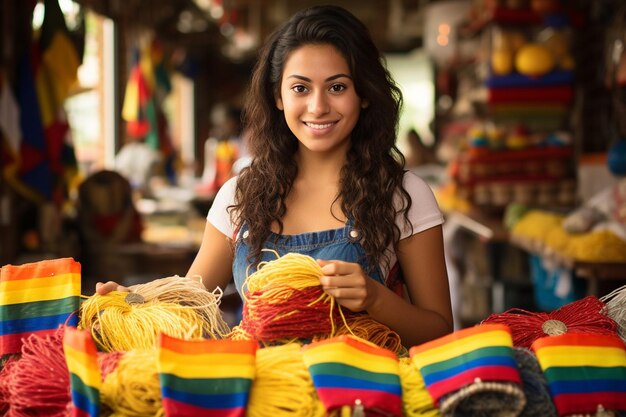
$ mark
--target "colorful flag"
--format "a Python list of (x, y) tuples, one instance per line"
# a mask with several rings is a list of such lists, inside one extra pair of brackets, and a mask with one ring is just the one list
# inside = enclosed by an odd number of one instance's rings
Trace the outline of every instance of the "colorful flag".
[(396, 355), (390, 351), (363, 340), (350, 336), (340, 336), (306, 345), (303, 349), (303, 359), (308, 368), (319, 397), (328, 413), (346, 406), (352, 407), (360, 404), (364, 410), (377, 410), (397, 416), (402, 416), (402, 391), (399, 373), (399, 364)]
[(439, 405), (443, 396), (453, 393), (476, 382), (477, 379), (481, 381), (497, 381), (521, 384), (521, 379), (513, 354), (513, 347), (511, 334), (507, 326), (498, 324), (486, 324), (463, 329), (432, 341), (411, 348), (409, 352), (412, 359), (422, 374), (426, 387), (434, 401), (435, 405)]
[(567, 333), (562, 335), (545, 337), (536, 340), (532, 345), (545, 376), (555, 405), (560, 416), (571, 415), (594, 414), (601, 409), (613, 411), (626, 411), (626, 348), (623, 341), (618, 336), (584, 333)]
[(97, 359), (97, 349), (89, 331), (83, 330), (79, 330), (74, 327), (66, 327), (64, 332), (63, 343), (63, 347), (68, 370), (70, 374), (70, 381), (72, 404), (71, 417), (98, 417), (100, 414), (100, 397), (101, 375)]
[(76, 325), (77, 317), (74, 312), (78, 310), (81, 287), (81, 268), (79, 263), (70, 258), (51, 259), (17, 266), (9, 265), (3, 266), (0, 270), (0, 355), (20, 352), (23, 338), (35, 333), (42, 337), (53, 333), (63, 324)]
[(241, 341), (229, 340), (184, 340), (161, 334), (159, 344), (158, 362), (163, 408), (167, 417), (241, 417), (245, 415), (251, 386), (255, 376), (256, 354), (258, 343), (252, 340)]

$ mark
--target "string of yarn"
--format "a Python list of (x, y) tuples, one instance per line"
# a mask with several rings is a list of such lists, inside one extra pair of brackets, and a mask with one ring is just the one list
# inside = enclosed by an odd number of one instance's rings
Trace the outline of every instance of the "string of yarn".
[(220, 292), (216, 293), (208, 292), (200, 282), (189, 278), (169, 277), (132, 287), (130, 293), (114, 291), (104, 295), (96, 294), (90, 297), (81, 305), (79, 327), (90, 330), (95, 341), (101, 350), (108, 352), (138, 349), (149, 349), (155, 347), (159, 332), (183, 339), (218, 338), (229, 333), (229, 327), (224, 321), (219, 310)]
[(187, 309), (192, 309), (204, 319), (203, 326), (204, 337), (216, 339), (221, 337), (230, 332), (228, 325), (223, 318), (219, 308), (223, 294), (223, 292), (219, 287), (212, 291), (208, 291), (200, 279), (186, 277), (172, 276), (151, 281), (147, 283), (134, 285), (130, 288), (132, 292), (141, 295), (146, 302), (156, 301), (175, 304)]
[(409, 357), (399, 358), (399, 373), (402, 390), (402, 397), (404, 413), (406, 417), (440, 417), (441, 415), (438, 408), (436, 408), (430, 395), (426, 389), (424, 381), (418, 369)]
[(298, 342), (282, 345), (278, 345), (257, 350), (255, 379), (251, 388), (247, 412), (247, 417), (279, 417), (284, 416), (321, 417), (325, 416), (325, 410), (318, 397), (307, 368), (304, 363)]
[(157, 353), (155, 348), (148, 350), (134, 350), (126, 352), (120, 357), (115, 369), (104, 378), (101, 388), (101, 400), (103, 407), (110, 411), (109, 417), (143, 417), (148, 416), (161, 417), (165, 416), (161, 401), (161, 395), (159, 377), (157, 371)]
[(601, 296), (601, 301), (605, 303), (605, 314), (615, 321), (618, 329), (618, 333), (622, 340), (626, 343), (626, 285), (616, 289), (610, 293), (602, 297)]
[(9, 360), (0, 374), (0, 382), (1, 390), (7, 401), (5, 417), (66, 417), (69, 403), (71, 402), (69, 375), (65, 359), (62, 342), (63, 336), (63, 326), (53, 334), (43, 337), (33, 334), (24, 339), (20, 356)]
[(588, 296), (580, 300), (570, 303), (551, 312), (532, 312), (516, 308), (508, 310), (502, 313), (494, 313), (487, 317), (482, 323), (499, 323), (507, 325), (511, 331), (514, 346), (530, 348), (533, 342), (539, 338), (548, 335), (555, 335), (572, 332), (578, 332), (611, 335), (617, 335), (617, 326), (615, 321), (604, 313), (605, 304), (595, 296)]
[(289, 253), (274, 260), (260, 263), (257, 271), (248, 276), (244, 284), (244, 302), (240, 326), (245, 333), (260, 341), (285, 340), (292, 340), (296, 338), (310, 339), (320, 335), (334, 335), (338, 323), (343, 323), (349, 329), (346, 321), (353, 313), (342, 309), (331, 296), (323, 292), (319, 279), (323, 274), (320, 267), (312, 257), (295, 253)]

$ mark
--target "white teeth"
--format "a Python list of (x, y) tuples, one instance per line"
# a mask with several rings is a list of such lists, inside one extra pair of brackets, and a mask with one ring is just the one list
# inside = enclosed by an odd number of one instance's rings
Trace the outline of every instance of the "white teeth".
[(316, 129), (325, 129), (332, 126), (333, 124), (334, 123), (319, 124), (307, 122), (305, 122), (306, 125), (311, 128)]

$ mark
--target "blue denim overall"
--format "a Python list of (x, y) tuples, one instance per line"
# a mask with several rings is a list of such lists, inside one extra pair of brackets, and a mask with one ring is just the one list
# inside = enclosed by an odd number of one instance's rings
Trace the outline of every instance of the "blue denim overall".
[[(358, 263), (367, 271), (368, 267), (364, 249), (356, 240), (360, 234), (349, 223), (342, 228), (292, 235), (279, 235), (271, 232), (263, 248), (275, 251), (281, 256), (293, 252), (311, 256), (315, 259), (332, 260), (339, 260)], [(237, 235), (233, 266), (233, 276), (238, 293), (242, 296), (242, 286), (247, 276), (256, 271), (256, 263), (248, 268), (248, 260), (249, 246), (245, 243), (248, 232), (244, 225)], [(368, 273), (370, 277), (384, 284), (380, 268), (376, 267)], [(270, 261), (276, 259), (276, 254), (270, 251), (263, 251), (261, 255), (261, 261)]]

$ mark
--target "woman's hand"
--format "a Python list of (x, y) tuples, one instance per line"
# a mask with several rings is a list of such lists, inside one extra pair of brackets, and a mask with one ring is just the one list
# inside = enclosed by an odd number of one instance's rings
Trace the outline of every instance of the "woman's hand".
[(322, 260), (316, 260), (322, 268), (323, 275), (320, 280), (324, 292), (334, 297), (339, 304), (355, 312), (366, 311), (372, 307), (376, 299), (376, 291), (379, 284), (365, 274), (360, 264), (334, 260), (330, 261)]
[(127, 292), (131, 290), (127, 287), (123, 286), (113, 281), (109, 281), (105, 283), (100, 282), (96, 283), (96, 293), (100, 295), (105, 295), (113, 291), (125, 291)]

